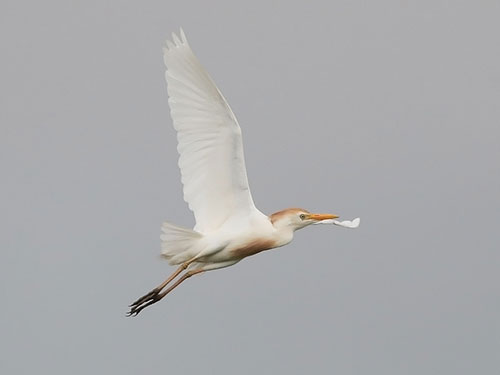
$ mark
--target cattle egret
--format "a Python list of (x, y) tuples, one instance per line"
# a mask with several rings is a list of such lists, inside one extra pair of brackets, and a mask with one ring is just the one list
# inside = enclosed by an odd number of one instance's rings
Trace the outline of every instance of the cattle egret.
[(244, 258), (266, 250), (283, 246), (291, 242), (295, 231), (312, 224), (332, 224), (353, 229), (359, 225), (359, 218), (352, 221), (337, 221), (338, 215), (313, 213), (299, 208), (289, 208), (267, 216), (255, 207), (250, 191), (245, 166), (241, 130), (234, 114), (220, 91), (193, 53), (181, 28), (179, 37), (174, 33), (171, 41), (167, 40), (164, 52), (164, 61), (167, 68), (166, 77), (171, 115), (178, 139), (179, 165), (183, 187), (184, 199), (194, 213), (196, 224), (193, 230), (166, 223), (162, 224), (162, 254), (171, 265), (179, 265), (176, 271), (156, 288), (130, 305), (128, 316), (135, 316), (145, 308), (159, 301), (185, 280), (197, 274), (234, 265)]

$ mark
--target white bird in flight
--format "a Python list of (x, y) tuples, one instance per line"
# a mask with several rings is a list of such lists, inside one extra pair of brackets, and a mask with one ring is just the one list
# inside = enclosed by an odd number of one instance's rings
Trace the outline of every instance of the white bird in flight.
[[(236, 118), (224, 97), (192, 51), (181, 28), (179, 37), (174, 33), (164, 49), (164, 61), (167, 68), (166, 77), (171, 115), (178, 139), (179, 165), (183, 185), (184, 199), (194, 213), (196, 224), (193, 230), (181, 227), (165, 222), (162, 226), (162, 254), (171, 265), (179, 265), (176, 271), (160, 285), (130, 305), (128, 316), (135, 316), (146, 307), (159, 301), (189, 277), (207, 271), (232, 266), (244, 258), (266, 250), (283, 246), (291, 242), (295, 231), (312, 224), (332, 224), (355, 229), (359, 225), (360, 219), (338, 222), (335, 214), (317, 214), (298, 208), (289, 208), (267, 216), (255, 207), (250, 191), (245, 166), (241, 130)], [(178, 279), (170, 285), (179, 275)]]

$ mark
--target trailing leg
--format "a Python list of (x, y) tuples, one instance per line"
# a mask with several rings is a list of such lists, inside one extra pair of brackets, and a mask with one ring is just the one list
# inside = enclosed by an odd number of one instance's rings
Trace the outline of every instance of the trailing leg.
[(131, 316), (135, 316), (139, 314), (143, 309), (159, 301), (184, 281), (194, 275), (205, 271), (202, 269), (198, 269), (196, 270), (188, 271), (181, 276), (175, 283), (163, 292), (157, 293), (151, 297), (138, 304), (132, 305), (130, 312), (126, 315)]

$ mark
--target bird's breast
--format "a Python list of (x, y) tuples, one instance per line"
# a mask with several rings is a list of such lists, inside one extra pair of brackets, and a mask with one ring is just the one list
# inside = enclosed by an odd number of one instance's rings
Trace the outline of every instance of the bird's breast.
[(262, 251), (270, 249), (276, 247), (277, 245), (276, 241), (272, 239), (254, 239), (236, 247), (230, 251), (232, 256), (235, 258), (239, 258), (241, 259), (258, 253)]

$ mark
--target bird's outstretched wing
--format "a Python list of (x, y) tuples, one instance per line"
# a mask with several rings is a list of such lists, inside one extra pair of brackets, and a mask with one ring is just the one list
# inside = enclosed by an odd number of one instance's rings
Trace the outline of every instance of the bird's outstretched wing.
[(166, 76), (171, 113), (178, 140), (179, 164), (183, 185), (184, 199), (194, 213), (196, 221), (195, 230), (205, 233), (218, 229), (229, 217), (239, 215), (249, 215), (256, 210), (249, 188), (244, 159), (241, 130), (233, 113), (225, 99), (192, 51), (181, 28), (180, 37), (172, 35), (173, 42), (167, 39), (167, 46), (164, 50), (164, 60), (167, 67)]

